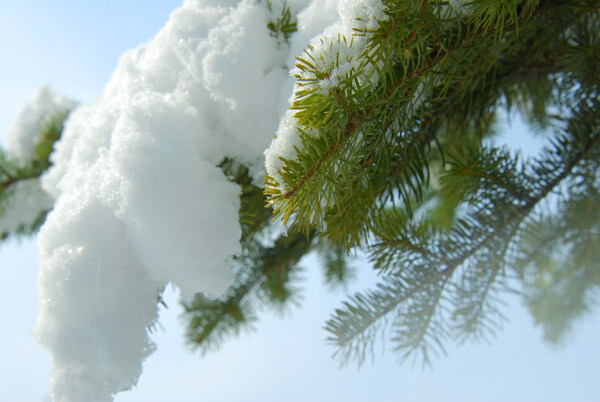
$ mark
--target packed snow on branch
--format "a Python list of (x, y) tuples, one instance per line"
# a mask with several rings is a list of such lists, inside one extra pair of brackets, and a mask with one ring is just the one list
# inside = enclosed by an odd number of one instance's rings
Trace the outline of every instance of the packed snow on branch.
[(35, 147), (39, 139), (40, 129), (44, 122), (48, 117), (60, 112), (70, 110), (76, 106), (76, 102), (68, 97), (59, 94), (51, 87), (47, 85), (43, 85), (37, 89), (33, 96), (32, 101), (25, 103), (18, 111), (14, 121), (8, 131), (7, 153), (9, 158), (21, 165), (25, 165), (31, 162), (35, 156)]
[[(21, 107), (14, 121), (8, 131), (8, 141), (6, 151), (7, 158), (13, 163), (21, 167), (27, 167), (35, 158), (35, 149), (39, 140), (40, 130), (47, 117), (71, 109), (77, 105), (75, 101), (64, 96), (57, 94), (55, 90), (48, 86), (41, 86), (36, 91), (32, 100)], [(35, 221), (53, 206), (53, 199), (41, 189), (39, 179), (31, 178), (15, 183), (6, 189), (6, 194), (0, 202), (0, 235), (13, 233), (22, 229), (30, 227)]]
[[(362, 86), (374, 86), (378, 79), (372, 63), (365, 64), (361, 56), (366, 49), (368, 42), (367, 36), (355, 36), (355, 29), (374, 30), (379, 26), (379, 22), (387, 18), (382, 4), (379, 0), (349, 1), (331, 2), (314, 1), (298, 16), (299, 32), (292, 41), (292, 54), (306, 57), (305, 51), (310, 53), (310, 58), (319, 72), (327, 72), (329, 78), (315, 81), (318, 90), (326, 93), (348, 75), (353, 75)], [(300, 134), (294, 110), (288, 110), (283, 117), (276, 133), (276, 137), (265, 152), (265, 163), (266, 173), (279, 183), (279, 189), (283, 194), (289, 191), (279, 172), (283, 164), (282, 158), (292, 161), (296, 155), (295, 148), (301, 144)], [(312, 73), (294, 67), (289, 74), (302, 79), (315, 78)], [(293, 92), (302, 89), (306, 91), (306, 87), (294, 86)], [(330, 16), (330, 20), (325, 22), (323, 16)], [(322, 25), (314, 27), (315, 21), (319, 21)], [(304, 49), (308, 44), (310, 49)]]
[[(249, 166), (258, 184), (265, 167), (262, 154), (278, 131), (288, 130), (293, 119), (286, 113), (295, 83), (289, 71), (308, 43), (336, 40), (340, 33), (348, 35), (357, 16), (370, 24), (382, 15), (383, 5), (378, 1), (295, 0), (286, 2), (298, 20), (298, 30), (288, 42), (268, 29), (268, 24), (282, 14), (279, 2), (247, 1), (188, 0), (172, 14), (165, 27), (148, 43), (123, 55), (102, 96), (92, 103), (78, 107), (69, 115), (62, 137), (51, 156), (53, 167), (42, 177), (42, 187), (54, 200), (54, 208), (40, 231), (39, 315), (34, 333), (39, 342), (52, 352), (51, 389), (53, 401), (112, 400), (113, 394), (132, 388), (141, 374), (143, 361), (155, 348), (146, 330), (157, 320), (157, 301), (167, 282), (178, 286), (184, 298), (199, 292), (217, 298), (232, 284), (231, 258), (240, 252), (239, 187), (226, 178), (217, 165), (228, 156)], [(267, 154), (271, 170), (277, 155), (287, 155), (298, 139), (280, 135)], [(32, 142), (25, 134), (22, 143)]]
[(21, 181), (11, 186), (7, 193), (6, 198), (0, 201), (0, 236), (4, 234), (10, 234), (24, 230), (30, 227), (39, 219), (43, 219), (43, 214), (52, 208), (53, 204), (53, 200), (47, 193), (42, 190), (38, 179), (33, 178)]

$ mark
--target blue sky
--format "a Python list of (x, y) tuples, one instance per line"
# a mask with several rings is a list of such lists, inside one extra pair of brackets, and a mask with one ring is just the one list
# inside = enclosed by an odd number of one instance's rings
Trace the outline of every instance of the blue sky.
[[(137, 387), (116, 397), (115, 401), (366, 401), (600, 401), (600, 391), (597, 386), (600, 324), (600, 315), (596, 312), (579, 323), (570, 342), (560, 349), (542, 343), (542, 335), (518, 299), (507, 298), (505, 312), (510, 321), (491, 343), (448, 348), (449, 356), (435, 360), (433, 369), (423, 371), (408, 364), (399, 367), (392, 352), (378, 357), (373, 365), (367, 364), (359, 370), (352, 366), (342, 369), (330, 357), (332, 350), (324, 342), (323, 324), (343, 298), (343, 294), (327, 292), (321, 281), (318, 262), (309, 257), (302, 262), (305, 268), (303, 303), (283, 317), (267, 311), (257, 324), (255, 331), (227, 342), (221, 349), (202, 357), (185, 347), (175, 291), (168, 291), (167, 298), (168, 310), (161, 315), (161, 326), (154, 335), (159, 350), (146, 361), (143, 374)], [(150, 39), (166, 21), (171, 10), (179, 5), (180, 1), (68, 1), (0, 0), (0, 141), (5, 142), (5, 134), (16, 112), (40, 84), (51, 83), (59, 92), (88, 103), (101, 93), (122, 52)], [(36, 318), (36, 289), (37, 259), (34, 239), (0, 245), (0, 357), (0, 402), (47, 401), (49, 355), (34, 342), (29, 334)], [(350, 291), (367, 288), (375, 279), (365, 263), (359, 265), (360, 274)], [(514, 121), (507, 142), (524, 144), (526, 151), (531, 149), (522, 125)]]

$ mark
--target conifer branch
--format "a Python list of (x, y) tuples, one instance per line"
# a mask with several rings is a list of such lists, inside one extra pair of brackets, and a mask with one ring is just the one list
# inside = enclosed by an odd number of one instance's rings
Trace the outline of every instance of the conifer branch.
[(460, 172), (466, 176), (470, 176), (493, 183), (494, 185), (507, 191), (517, 199), (520, 201), (531, 201), (531, 197), (528, 195), (520, 191), (509, 183), (503, 181), (497, 177), (490, 174), (484, 172), (480, 172), (472, 170), (466, 168)]
[(294, 270), (299, 259), (306, 253), (311, 246), (311, 240), (301, 233), (295, 233), (287, 237), (281, 236), (272, 247), (247, 250), (247, 254), (239, 259), (237, 267), (236, 284), (230, 288), (222, 298), (214, 301), (206, 299), (202, 294), (197, 294), (191, 302), (183, 304), (189, 323), (187, 331), (187, 337), (191, 345), (198, 347), (204, 353), (219, 346), (224, 337), (238, 333), (242, 328), (249, 327), (255, 318), (255, 311), (260, 305), (270, 303), (283, 305), (292, 295), (286, 290), (287, 282), (291, 280), (290, 273)]
[[(324, 139), (333, 134), (333, 139), (319, 155), (310, 154), (322, 146), (313, 143), (309, 133), (303, 137), (304, 149), (299, 151), (298, 161), (284, 161), (285, 168), (280, 171), (284, 181), (291, 185), (290, 189), (282, 194), (271, 184), (280, 185), (269, 176), (265, 182), (265, 194), (269, 195), (268, 204), (275, 206), (276, 216), (283, 215), (285, 220), (294, 212), (298, 212), (295, 219), (300, 229), (323, 225), (322, 217), (332, 216), (327, 221), (328, 233), (334, 241), (339, 238), (338, 231), (352, 233), (353, 243), (340, 239), (347, 249), (360, 242), (359, 231), (364, 235), (370, 226), (367, 217), (371, 208), (364, 205), (361, 212), (357, 211), (353, 215), (350, 210), (351, 206), (342, 198), (324, 191), (319, 196), (331, 202), (310, 202), (311, 195), (318, 196), (311, 189), (329, 175), (329, 170), (339, 168), (339, 153), (352, 152), (355, 148), (347, 142), (366, 127), (371, 130), (374, 122), (384, 119), (390, 104), (398, 104), (397, 112), (406, 107), (417, 82), (423, 82), (437, 66), (455, 55), (464, 53), (473, 43), (490, 41), (490, 47), (499, 39), (495, 37), (497, 25), (477, 25), (475, 16), (467, 16), (464, 21), (454, 20), (458, 27), (443, 46), (434, 46), (416, 63), (405, 68), (398, 62), (379, 71), (380, 76), (387, 74), (366, 104), (356, 103), (352, 107), (343, 99), (338, 101), (344, 122), (341, 128), (323, 126), (323, 131), (330, 130), (317, 136)], [(386, 184), (379, 184), (373, 193), (362, 192), (366, 203), (374, 203), (376, 198), (384, 191), (394, 192), (398, 190), (404, 201), (408, 201), (408, 190), (418, 196), (425, 177), (417, 178), (423, 172), (428, 173), (428, 163), (425, 150), (436, 137), (435, 130), (411, 130), (411, 144), (403, 150), (405, 157), (397, 158), (395, 167), (388, 173)], [(365, 175), (374, 154), (379, 148), (380, 141), (376, 140), (360, 163), (362, 167), (359, 172), (347, 172), (351, 176), (346, 194), (357, 194), (356, 189), (364, 177), (368, 182), (377, 183), (370, 175)], [(520, 23), (522, 27), (543, 10), (551, 10), (550, 7), (537, 9), (502, 24), (502, 29), (508, 30)], [(385, 48), (377, 40), (401, 40), (390, 36), (384, 27), (383, 33), (369, 32), (372, 50), (365, 52), (365, 57), (371, 57), (369, 52)], [(324, 114), (335, 106), (302, 106), (299, 99), (306, 96), (303, 91), (292, 108), (301, 109), (311, 107), (310, 121), (314, 120), (319, 109)], [(425, 9), (428, 2), (423, 2), (419, 17), (418, 30), (425, 27)], [(421, 121), (420, 126), (427, 126), (434, 121), (435, 111)], [(410, 108), (392, 119), (411, 120)], [(360, 220), (352, 225), (354, 229), (345, 228), (347, 219)], [(373, 60), (391, 58), (400, 56), (385, 55), (373, 57)], [(312, 124), (299, 117), (299, 127)], [(420, 40), (427, 44), (431, 37), (428, 32)], [(469, 80), (457, 80), (457, 86), (468, 85)], [(301, 192), (308, 192), (295, 201), (290, 200)], [(454, 100), (445, 96), (440, 106)], [(411, 33), (408, 38), (410, 44), (418, 36)], [(496, 60), (488, 59), (484, 64), (491, 67)], [(324, 215), (321, 205), (330, 209)], [(389, 25), (393, 26), (398, 22), (396, 17)], [(298, 66), (308, 68), (313, 65), (301, 59), (308, 67)], [(552, 7), (558, 7), (562, 3), (555, 3)], [(411, 179), (416, 179), (417, 183), (413, 184)], [(321, 185), (322, 190), (329, 186)], [(310, 183), (309, 190), (304, 189)], [(365, 214), (361, 218), (357, 213)], [(358, 34), (367, 35), (366, 31)], [(456, 89), (458, 94), (465, 94)], [(385, 135), (386, 128), (381, 135)]]
[(6, 172), (6, 171), (3, 167), (2, 169), (6, 177), (4, 181), (0, 181), (0, 188), (5, 190), (16, 184), (20, 182), (25, 181), (30, 179), (39, 178), (44, 171), (35, 171), (21, 174), (17, 175), (12, 175)]
[[(401, 265), (403, 260), (392, 262), (397, 268), (386, 275), (375, 291), (369, 292), (364, 296), (358, 294), (352, 297), (343, 310), (337, 310), (326, 326), (327, 331), (331, 333), (329, 340), (337, 346), (336, 356), (341, 357), (344, 363), (352, 357), (361, 363), (364, 358), (364, 344), (374, 326), (394, 311), (399, 318), (399, 309), (419, 293), (430, 286), (444, 286), (458, 268), (485, 250), (493, 253), (498, 252), (498, 261), (502, 261), (509, 245), (517, 234), (525, 218), (558, 186), (573, 173), (576, 166), (589, 156), (591, 151), (600, 145), (600, 132), (594, 132), (581, 143), (578, 137), (561, 140), (561, 148), (556, 150), (561, 153), (561, 158), (555, 161), (562, 166), (553, 166), (552, 177), (548, 180), (526, 201), (522, 201), (500, 220), (495, 224), (488, 222), (489, 228), (485, 228), (486, 222), (474, 217), (472, 224), (464, 220), (448, 234), (442, 244), (451, 247), (447, 242), (455, 236), (462, 239), (471, 227), (477, 227), (479, 223), (486, 234), (474, 243), (469, 245), (457, 254), (440, 264), (444, 267), (440, 269), (434, 268), (442, 261), (432, 249), (409, 242), (404, 238), (396, 240), (385, 239), (385, 248), (394, 244), (407, 251), (421, 255), (425, 265), (418, 265), (405, 258), (409, 265)], [(482, 303), (496, 278), (501, 265), (498, 263), (484, 271), (488, 279), (483, 285), (479, 295), (481, 302), (471, 304), (476, 308), (468, 315), (477, 320), (482, 319), (481, 313)], [(420, 343), (424, 337), (419, 336), (416, 343), (409, 345), (407, 355), (413, 350), (425, 347)], [(473, 330), (475, 321), (466, 320), (465, 330)], [(426, 321), (424, 325), (429, 328), (428, 320), (432, 318), (432, 313), (418, 319)], [(498, 216), (499, 211), (491, 210), (491, 215)], [(491, 243), (501, 240), (503, 247)], [(428, 356), (423, 352), (426, 362)], [(453, 254), (452, 248), (447, 251)], [(423, 301), (412, 301), (417, 304)], [(407, 229), (403, 226), (399, 231)], [(541, 160), (541, 165), (547, 163)], [(439, 301), (439, 295), (434, 298)], [(470, 335), (465, 331), (464, 336)]]

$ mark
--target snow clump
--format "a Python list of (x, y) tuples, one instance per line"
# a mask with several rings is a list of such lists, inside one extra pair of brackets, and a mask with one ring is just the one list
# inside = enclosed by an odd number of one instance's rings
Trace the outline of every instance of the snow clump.
[(34, 94), (32, 101), (23, 105), (17, 113), (15, 119), (8, 131), (7, 136), (7, 153), (10, 159), (17, 162), (21, 165), (26, 165), (34, 159), (35, 155), (35, 147), (39, 139), (40, 131), (40, 127), (44, 119), (55, 114), (73, 109), (76, 105), (75, 101), (56, 92), (51, 86), (43, 85), (38, 88)]
[[(53, 88), (47, 85), (43, 85), (37, 89), (31, 101), (24, 104), (18, 111), (14, 121), (8, 131), (8, 139), (6, 151), (6, 155), (11, 162), (21, 167), (27, 167), (35, 158), (35, 149), (40, 137), (40, 131), (45, 120), (50, 116), (70, 110), (76, 106), (75, 101), (57, 93)], [(31, 178), (14, 183), (5, 189), (5, 196), (0, 202), (0, 236), (17, 232), (23, 229), (28, 229), (49, 210), (53, 208), (53, 200), (47, 193), (43, 191), (37, 178)]]
[[(53, 401), (110, 401), (115, 393), (133, 388), (141, 374), (143, 361), (155, 348), (146, 331), (157, 321), (157, 299), (168, 282), (178, 286), (184, 298), (201, 291), (209, 297), (218, 297), (232, 284), (231, 258), (240, 252), (239, 187), (227, 179), (217, 165), (227, 156), (248, 165), (258, 184), (265, 167), (264, 152), (277, 131), (278, 136), (266, 153), (266, 170), (274, 176), (279, 156), (288, 156), (297, 140), (293, 118), (287, 112), (295, 81), (288, 71), (307, 44), (335, 41), (340, 33), (349, 37), (358, 16), (369, 27), (382, 17), (383, 6), (379, 0), (291, 0), (287, 2), (298, 21), (298, 29), (287, 42), (270, 32), (267, 25), (280, 15), (274, 2), (243, 1), (189, 0), (172, 13), (165, 27), (148, 43), (124, 54), (100, 98), (71, 112), (61, 138), (51, 156), (52, 167), (42, 178), (42, 189), (53, 197), (55, 206), (39, 233), (38, 246), (40, 256), (39, 313), (34, 335), (53, 355), (50, 378)], [(352, 49), (346, 49), (348, 62), (353, 63), (359, 50), (356, 38)]]

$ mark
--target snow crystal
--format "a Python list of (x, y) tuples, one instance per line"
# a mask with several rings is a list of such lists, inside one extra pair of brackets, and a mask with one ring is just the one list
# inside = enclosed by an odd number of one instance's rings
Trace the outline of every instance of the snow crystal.
[(45, 85), (38, 88), (34, 95), (33, 100), (23, 105), (17, 114), (15, 120), (8, 131), (7, 153), (9, 157), (22, 165), (29, 163), (35, 157), (35, 147), (40, 135), (40, 125), (45, 118), (59, 112), (72, 109), (77, 104), (74, 100), (58, 94), (52, 87)]

